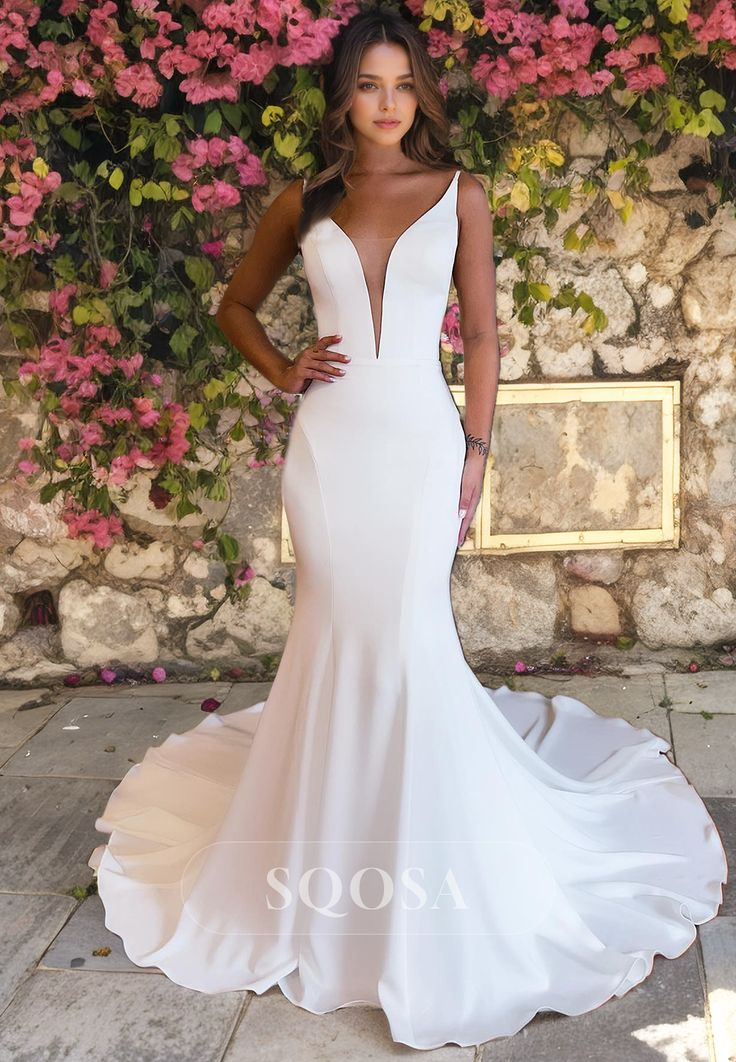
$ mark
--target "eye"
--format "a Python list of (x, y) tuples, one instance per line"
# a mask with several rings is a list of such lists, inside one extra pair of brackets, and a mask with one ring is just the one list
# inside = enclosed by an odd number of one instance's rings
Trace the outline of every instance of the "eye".
[[(359, 89), (363, 89), (367, 88), (371, 86), (376, 88), (376, 83), (369, 81), (366, 81), (359, 83)], [(404, 82), (398, 87), (413, 90), (415, 86), (411, 83), (408, 83)]]

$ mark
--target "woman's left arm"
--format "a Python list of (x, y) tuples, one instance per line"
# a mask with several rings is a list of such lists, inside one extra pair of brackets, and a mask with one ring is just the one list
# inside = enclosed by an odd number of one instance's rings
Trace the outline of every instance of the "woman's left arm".
[(500, 375), (500, 356), (496, 316), (495, 267), (493, 257), (493, 227), (492, 216), (484, 187), (471, 173), (461, 172), (458, 185), (458, 207), (459, 237), (452, 279), (458, 296), (460, 333), (463, 343), (465, 410), (463, 421), (466, 441), (466, 453), (458, 515), (465, 509), (459, 531), (458, 546), (464, 540), (481, 496)]

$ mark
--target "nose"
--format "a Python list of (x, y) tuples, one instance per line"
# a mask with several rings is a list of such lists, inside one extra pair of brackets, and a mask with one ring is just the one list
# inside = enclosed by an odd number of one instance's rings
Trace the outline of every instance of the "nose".
[(393, 90), (388, 90), (384, 90), (384, 95), (382, 101), (382, 109), (385, 110), (394, 109), (395, 103), (395, 94)]

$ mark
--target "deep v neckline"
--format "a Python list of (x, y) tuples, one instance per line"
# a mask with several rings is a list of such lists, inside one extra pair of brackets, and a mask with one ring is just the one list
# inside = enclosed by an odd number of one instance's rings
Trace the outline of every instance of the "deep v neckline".
[(360, 253), (353, 240), (343, 228), (329, 216), (324, 219), (348, 241), (358, 265), (366, 298), (373, 335), (373, 349), (376, 360), (380, 357), (381, 349), (381, 341), (384, 329), (384, 309), (385, 295), (392, 259), (397, 248), (406, 235), (442, 205), (453, 187), (461, 171), (457, 169), (442, 195), (407, 226), (394, 241), (387, 257), (379, 303), (380, 315), (380, 324), (378, 338), (376, 333), (369, 287)]

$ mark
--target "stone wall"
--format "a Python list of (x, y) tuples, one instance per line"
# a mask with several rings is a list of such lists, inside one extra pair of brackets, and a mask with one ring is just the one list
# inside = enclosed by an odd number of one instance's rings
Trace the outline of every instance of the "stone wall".
[[(555, 288), (566, 280), (589, 292), (611, 321), (605, 333), (585, 336), (567, 311), (550, 310), (528, 328), (512, 320), (511, 286), (520, 276), (513, 260), (502, 261), (497, 269), (498, 312), (508, 350), (502, 361), (502, 382), (663, 378), (680, 380), (681, 537), (676, 549), (627, 549), (457, 555), (452, 574), (453, 605), (466, 656), (473, 666), (490, 669), (531, 653), (545, 654), (562, 639), (634, 637), (650, 649), (736, 643), (736, 272), (736, 224), (733, 205), (714, 206), (711, 191), (689, 192), (682, 171), (708, 151), (701, 138), (683, 138), (648, 163), (653, 182), (625, 225), (610, 211), (594, 219), (599, 242), (577, 257), (561, 249), (560, 234), (576, 216), (574, 208), (561, 218), (555, 232), (530, 228), (529, 239), (548, 249), (548, 262), (540, 258), (540, 276)], [(66, 539), (56, 504), (43, 505), (11, 479), (19, 437), (37, 433), (38, 411), (0, 397), (0, 675), (7, 682), (47, 680), (84, 666), (127, 664), (196, 672), (213, 665), (240, 666), (250, 678), (271, 678), (288, 630), (294, 598), (294, 567), (280, 561), (281, 507), (278, 467), (250, 469), (241, 454), (231, 472), (232, 500), (224, 517), (225, 527), (241, 541), (243, 558), (256, 571), (247, 601), (235, 606), (226, 599), (221, 562), (191, 547), (202, 520), (194, 515), (177, 524), (170, 509), (152, 510), (147, 503), (148, 478), (143, 473), (122, 509), (132, 541), (100, 554), (86, 544)], [(298, 350), (314, 337), (314, 324), (298, 259), (264, 305), (261, 318), (274, 342), (286, 352)], [(608, 144), (568, 123), (560, 138), (581, 174), (597, 164)], [(22, 620), (29, 593), (47, 589), (54, 605), (49, 624), (33, 625)], [(10, 373), (19, 361), (7, 338), (0, 337), (0, 357)], [(498, 468), (508, 457), (494, 448)], [(526, 501), (530, 509), (540, 504), (532, 492)]]

